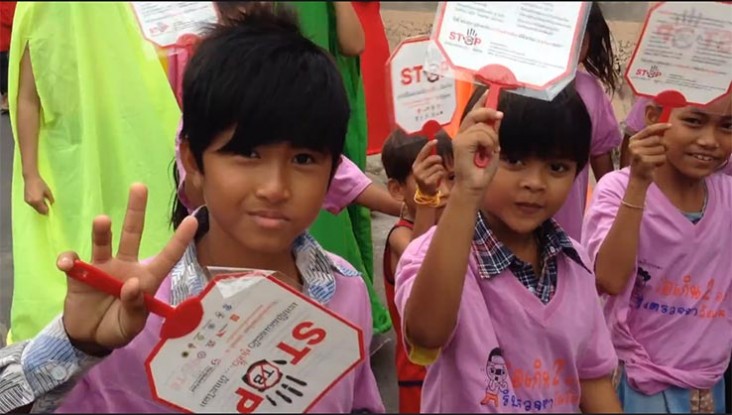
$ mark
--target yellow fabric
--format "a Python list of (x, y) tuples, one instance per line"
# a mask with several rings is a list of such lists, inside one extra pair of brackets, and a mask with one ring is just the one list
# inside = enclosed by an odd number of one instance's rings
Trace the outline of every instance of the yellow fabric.
[(12, 192), (12, 218), (14, 274), (14, 292), (11, 319), (12, 340), (19, 341), (32, 337), (61, 311), (66, 289), (65, 276), (55, 268), (56, 255), (67, 250), (75, 250), (82, 259), (89, 260), (91, 252), (91, 222), (96, 215), (106, 214), (112, 218), (115, 251), (125, 211), (129, 186), (135, 182), (145, 183), (149, 190), (146, 223), (140, 253), (141, 259), (156, 254), (172, 234), (169, 224), (170, 201), (175, 191), (170, 171), (174, 156), (174, 139), (180, 112), (155, 48), (143, 39), (129, 3), (19, 2), (15, 14), (9, 66), (9, 95), (11, 124), (17, 141), (17, 105), (20, 62), (26, 47), (29, 51), (41, 105), (38, 158), (39, 171), (57, 199), (48, 216), (41, 216), (24, 202), (24, 185), (17, 142), (15, 147)]
[(405, 341), (408, 347), (407, 354), (408, 359), (413, 363), (419, 365), (423, 366), (427, 366), (432, 364), (436, 361), (439, 356), (441, 352), (440, 348), (436, 349), (432, 349), (422, 348), (418, 346), (413, 345), (405, 335)]

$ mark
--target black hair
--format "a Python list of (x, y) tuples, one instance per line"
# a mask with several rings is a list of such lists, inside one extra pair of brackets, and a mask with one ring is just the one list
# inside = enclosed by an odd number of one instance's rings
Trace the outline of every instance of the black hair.
[(494, 357), (499, 357), (503, 358), (502, 352), (500, 348), (496, 347), (497, 348), (493, 348), (489, 354), (488, 361), (491, 362), (493, 361)]
[(248, 1), (215, 1), (214, 4), (218, 11), (221, 19), (221, 23), (227, 24), (233, 21), (239, 20), (242, 14), (249, 13), (259, 8), (268, 8), (272, 7), (272, 2)]
[[(586, 165), (589, 158), (592, 129), (591, 119), (583, 101), (574, 89), (573, 81), (551, 101), (526, 97), (502, 90), (497, 108), (505, 114), (500, 123), (499, 138), (502, 157), (513, 159), (523, 159), (528, 157), (569, 159), (577, 163), (577, 175)], [(487, 89), (484, 85), (475, 89), (462, 115), (463, 120)]]
[(593, 1), (591, 7), (586, 28), (586, 32), (588, 36), (588, 51), (583, 63), (586, 70), (600, 80), (606, 88), (607, 92), (612, 94), (616, 92), (620, 81), (618, 73), (614, 70), (616, 57), (613, 48), (611, 33), (598, 2)]
[[(387, 177), (403, 184), (412, 172), (412, 166), (422, 148), (426, 145), (428, 141), (427, 137), (420, 135), (407, 135), (402, 129), (397, 129), (392, 132), (383, 145), (381, 156), (382, 163)], [(437, 154), (443, 158), (443, 162), (446, 163), (453, 161), (452, 144), (451, 139), (443, 129), (434, 134), (437, 141)]]
[(343, 150), (350, 113), (350, 109), (343, 81), (334, 60), (328, 53), (301, 34), (296, 14), (280, 4), (276, 9), (268, 7), (256, 7), (229, 22), (213, 25), (204, 36), (187, 66), (183, 82), (183, 123), (180, 140), (187, 142), (199, 169), (204, 172), (203, 153), (220, 134), (233, 128), (233, 136), (218, 152), (245, 155), (259, 146), (286, 142), (295, 147), (304, 148), (330, 155), (333, 161), (333, 174)]

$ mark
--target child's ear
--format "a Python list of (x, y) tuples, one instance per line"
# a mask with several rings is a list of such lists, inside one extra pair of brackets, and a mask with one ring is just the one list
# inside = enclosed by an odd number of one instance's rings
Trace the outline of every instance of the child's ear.
[(393, 179), (389, 179), (387, 182), (387, 188), (391, 196), (396, 200), (400, 202), (404, 202), (403, 187), (397, 180)]
[(645, 117), (646, 127), (657, 123), (660, 118), (662, 112), (662, 108), (655, 103), (651, 102), (646, 106), (645, 113)]
[(188, 141), (184, 139), (180, 144), (180, 154), (182, 163), (186, 173), (186, 182), (194, 187), (193, 188), (199, 191), (202, 187), (202, 182), (203, 176), (192, 152), (189, 145)]

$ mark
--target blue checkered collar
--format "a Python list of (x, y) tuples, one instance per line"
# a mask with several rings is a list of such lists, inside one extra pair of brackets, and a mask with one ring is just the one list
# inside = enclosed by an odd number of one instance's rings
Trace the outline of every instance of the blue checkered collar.
[[(472, 244), (473, 251), (478, 264), (479, 271), (481, 278), (488, 279), (498, 275), (508, 268), (513, 263), (519, 260), (512, 251), (497, 239), (486, 222), (482, 212), (478, 212)], [(587, 267), (583, 262), (570, 239), (554, 219), (550, 218), (541, 225), (537, 231), (544, 248), (541, 256), (545, 261), (562, 253), (589, 271)]]
[[(332, 299), (336, 289), (335, 273), (350, 277), (361, 276), (357, 271), (334, 263), (320, 245), (310, 234), (306, 232), (297, 237), (293, 244), (293, 252), (295, 256), (296, 265), (302, 276), (304, 284), (302, 291), (315, 301), (321, 304), (326, 304)], [(198, 262), (195, 242), (191, 242), (181, 259), (173, 268), (171, 272), (171, 304), (176, 305), (184, 300), (201, 292), (208, 282), (206, 273)], [(193, 213), (199, 220), (199, 230), (195, 240), (197, 240), (208, 230), (207, 215), (205, 208), (200, 208)]]

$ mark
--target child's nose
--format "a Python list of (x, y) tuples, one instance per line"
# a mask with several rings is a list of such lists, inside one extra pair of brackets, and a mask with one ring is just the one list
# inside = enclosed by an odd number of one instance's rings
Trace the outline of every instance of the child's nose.
[(529, 168), (525, 170), (520, 183), (522, 187), (532, 191), (540, 191), (546, 189), (546, 179), (544, 173), (541, 168)]
[(291, 192), (289, 184), (289, 178), (287, 172), (280, 168), (274, 168), (259, 177), (259, 184), (256, 192), (257, 196), (273, 204), (281, 203), (289, 199), (291, 195)]

